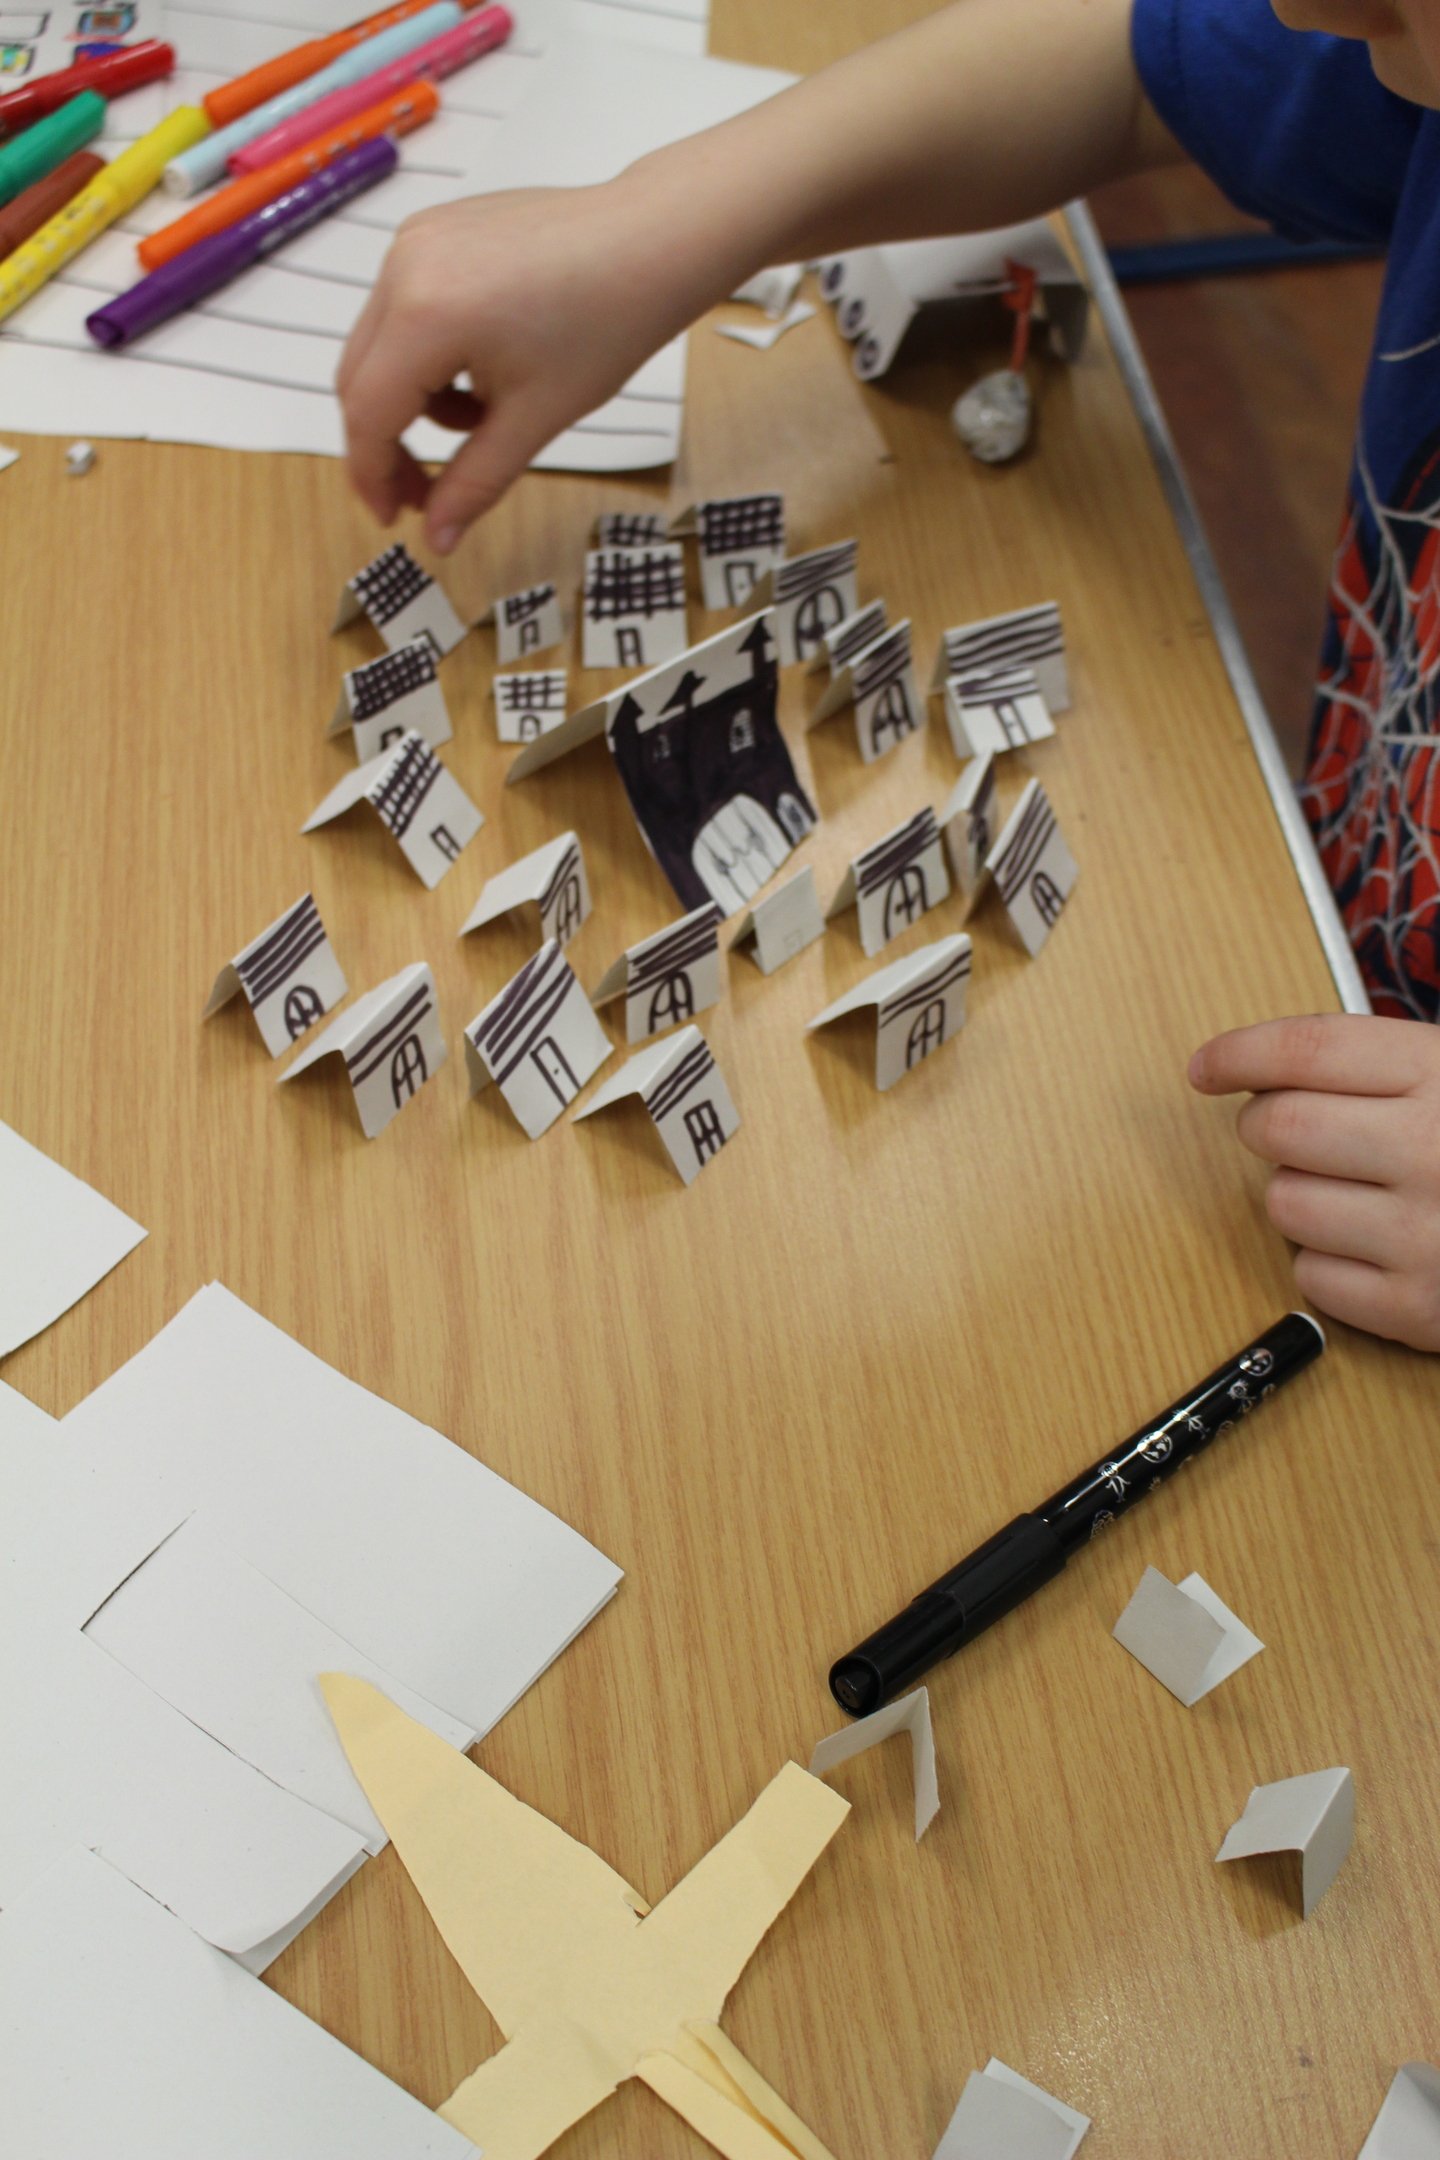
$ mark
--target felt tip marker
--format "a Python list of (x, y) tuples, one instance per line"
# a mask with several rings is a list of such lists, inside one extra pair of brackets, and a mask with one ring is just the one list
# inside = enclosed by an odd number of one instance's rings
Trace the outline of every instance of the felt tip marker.
[[(311, 76), (364, 41), (426, 9), (432, 0), (404, 0), (330, 35), (307, 41), (207, 93), (202, 101), (214, 127), (222, 128)], [(461, 0), (461, 6), (473, 6), (476, 0)]]
[(24, 190), (0, 214), (0, 259), (6, 257), (47, 224), (99, 174), (105, 169), (105, 160), (94, 152), (82, 151), (69, 158), (44, 178)]
[(94, 90), (107, 99), (170, 75), (176, 65), (175, 47), (161, 40), (148, 40), (85, 60), (77, 60), (65, 68), (0, 94), (0, 139), (21, 132), (76, 97), (81, 91)]
[(975, 1638), (1060, 1571), (1073, 1553), (1319, 1357), (1326, 1343), (1320, 1325), (1305, 1313), (1291, 1312), (1033, 1512), (1019, 1516), (919, 1595), (902, 1613), (833, 1666), (828, 1679), (834, 1700), (851, 1715), (864, 1716), (912, 1686), (925, 1672)]
[(97, 91), (83, 91), (13, 140), (0, 146), (0, 203), (7, 203), (82, 149), (100, 133), (107, 111), (106, 101)]

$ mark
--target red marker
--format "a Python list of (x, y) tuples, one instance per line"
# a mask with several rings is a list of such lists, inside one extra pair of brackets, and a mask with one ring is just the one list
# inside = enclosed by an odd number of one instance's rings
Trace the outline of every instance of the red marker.
[(26, 189), (0, 212), (0, 260), (12, 252), (39, 230), (105, 167), (105, 159), (91, 152), (81, 151), (73, 155), (51, 173)]
[(79, 60), (64, 69), (0, 94), (0, 139), (11, 136), (50, 114), (80, 92), (92, 88), (108, 98), (169, 75), (177, 64), (174, 46), (159, 40), (148, 40), (87, 60)]

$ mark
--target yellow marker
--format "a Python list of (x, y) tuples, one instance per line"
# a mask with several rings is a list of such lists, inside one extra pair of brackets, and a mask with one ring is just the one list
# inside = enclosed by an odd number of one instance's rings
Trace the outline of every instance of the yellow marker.
[(129, 148), (117, 155), (81, 192), (34, 235), (0, 263), (0, 321), (7, 317), (96, 236), (136, 206), (158, 183), (167, 163), (211, 133), (212, 123), (199, 107), (180, 107)]

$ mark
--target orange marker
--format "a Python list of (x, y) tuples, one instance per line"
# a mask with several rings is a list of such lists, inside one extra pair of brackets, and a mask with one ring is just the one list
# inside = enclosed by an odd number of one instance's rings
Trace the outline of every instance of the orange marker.
[(243, 177), (211, 194), (186, 214), (137, 243), (138, 260), (147, 271), (159, 268), (199, 241), (217, 233), (264, 206), (361, 143), (383, 134), (400, 136), (409, 133), (431, 118), (439, 106), (439, 93), (429, 80), (416, 80), (370, 108), (257, 173)]
[[(304, 80), (358, 44), (422, 11), (433, 0), (401, 0), (395, 4), (332, 35), (304, 43), (217, 88), (202, 99), (204, 108), (215, 129), (222, 128), (292, 86)], [(458, 0), (465, 10), (477, 4), (477, 0)]]

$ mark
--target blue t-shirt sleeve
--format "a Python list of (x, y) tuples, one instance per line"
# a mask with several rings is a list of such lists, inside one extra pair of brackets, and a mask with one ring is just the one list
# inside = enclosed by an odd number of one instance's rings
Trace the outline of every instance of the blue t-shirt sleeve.
[(1143, 86), (1162, 121), (1238, 207), (1296, 238), (1336, 238), (1384, 245), (1390, 234), (1422, 111), (1377, 83), (1364, 43), (1284, 28), (1266, 0), (1133, 0), (1132, 48)]

